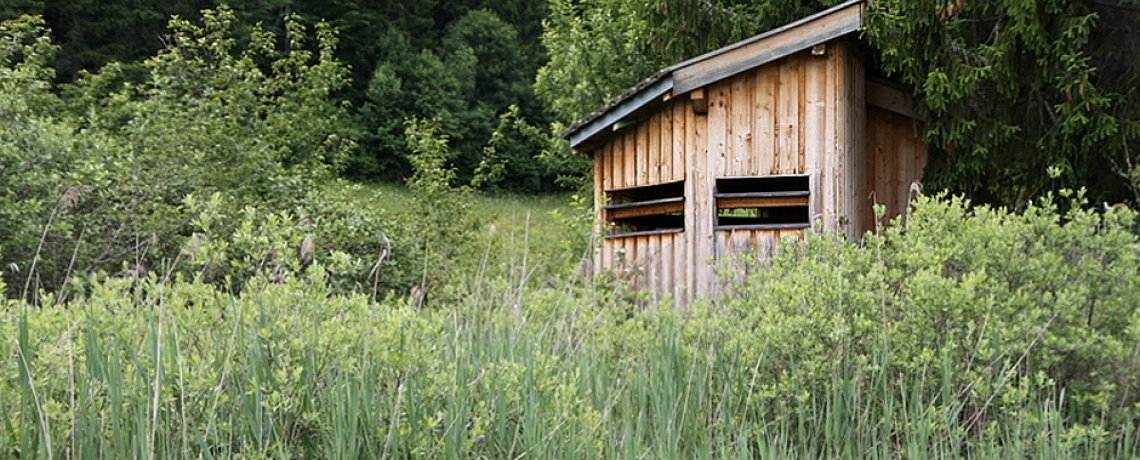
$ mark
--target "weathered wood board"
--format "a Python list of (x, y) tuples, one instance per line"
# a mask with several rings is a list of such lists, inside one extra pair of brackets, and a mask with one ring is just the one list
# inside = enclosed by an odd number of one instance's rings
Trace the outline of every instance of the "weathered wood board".
[[(594, 140), (595, 196), (603, 203), (608, 193), (683, 181), (684, 199), (652, 198), (642, 203), (608, 207), (599, 204), (600, 219), (636, 218), (684, 211), (683, 228), (604, 238), (594, 262), (599, 269), (620, 271), (634, 287), (652, 290), (662, 299), (667, 294), (683, 306), (693, 297), (716, 291), (715, 264), (726, 264), (740, 255), (764, 259), (780, 246), (781, 238), (803, 237), (805, 226), (857, 238), (875, 225), (872, 204), (885, 204), (890, 217), (905, 211), (913, 194), (911, 186), (921, 180), (927, 152), (920, 135), (921, 127), (909, 110), (910, 100), (888, 85), (867, 81), (862, 56), (856, 45), (838, 38), (812, 50), (791, 53), (682, 91), (674, 91), (627, 120), (616, 123), (605, 141)], [(717, 200), (717, 179), (802, 175), (809, 177), (806, 196), (780, 197), (727, 193)], [(717, 207), (728, 209), (770, 209), (807, 206), (809, 223), (776, 225), (717, 225)], [(745, 269), (728, 265), (725, 270)]]

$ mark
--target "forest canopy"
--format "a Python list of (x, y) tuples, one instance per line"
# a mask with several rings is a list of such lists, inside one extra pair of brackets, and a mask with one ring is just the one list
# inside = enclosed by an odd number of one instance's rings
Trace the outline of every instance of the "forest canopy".
[[(435, 120), (450, 139), (448, 163), (457, 169), (456, 181), (493, 189), (539, 192), (556, 189), (556, 178), (587, 175), (586, 165), (555, 138), (554, 133), (658, 69), (836, 5), (841, 0), (467, 0), (389, 1), (235, 0), (226, 3), (234, 11), (236, 28), (280, 34), (291, 20), (310, 26), (324, 19), (339, 38), (334, 57), (347, 68), (347, 83), (329, 95), (348, 104), (346, 132), (355, 143), (340, 174), (356, 180), (401, 180), (412, 175), (403, 123), (412, 118)], [(870, 5), (866, 27), (858, 36), (884, 76), (903, 85), (915, 96), (932, 156), (924, 183), (928, 190), (948, 190), (982, 202), (1023, 207), (1026, 200), (1060, 188), (1086, 187), (1095, 202), (1137, 201), (1139, 176), (1134, 148), (1140, 135), (1137, 50), (1140, 45), (1140, 3), (1135, 0), (962, 1), (884, 0)], [(222, 4), (217, 0), (175, 2), (2, 0), (0, 20), (24, 14), (42, 15), (58, 51), (50, 63), (56, 84), (74, 84), (113, 61), (120, 68), (117, 83), (142, 81), (148, 73), (141, 63), (171, 43), (166, 22), (172, 17), (195, 21), (202, 10)], [(281, 39), (271, 45), (281, 53), (296, 45)]]
[[(539, 40), (546, 11), (546, 2), (530, 0), (496, 1), (475, 0), (461, 1), (411, 0), (372, 2), (349, 0), (322, 1), (304, 0), (195, 0), (175, 2), (150, 2), (135, 0), (48, 2), (40, 0), (0, 0), (0, 20), (13, 19), (23, 14), (41, 16), (57, 50), (48, 64), (54, 71), (54, 84), (74, 84), (114, 62), (120, 72), (114, 84), (143, 82), (149, 74), (143, 62), (172, 44), (170, 18), (193, 22), (202, 18), (202, 11), (223, 5), (233, 12), (236, 36), (244, 36), (255, 29), (281, 37), (291, 21), (310, 27), (325, 21), (338, 39), (334, 57), (347, 69), (346, 80), (329, 98), (347, 101), (352, 116), (344, 122), (358, 145), (345, 160), (342, 175), (359, 181), (404, 180), (412, 174), (403, 133), (405, 120), (412, 118), (435, 119), (446, 129), (451, 140), (451, 162), (458, 170), (457, 181), (471, 182), (482, 164), (484, 188), (536, 192), (556, 191), (555, 179), (561, 172), (536, 159), (548, 140), (527, 127), (545, 127), (549, 122), (531, 87), (535, 73), (546, 59)], [(286, 52), (298, 45), (283, 38), (267, 45), (279, 52)]]

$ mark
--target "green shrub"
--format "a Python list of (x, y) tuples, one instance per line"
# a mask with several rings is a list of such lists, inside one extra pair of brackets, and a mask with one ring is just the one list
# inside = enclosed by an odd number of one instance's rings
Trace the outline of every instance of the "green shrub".
[[(204, 12), (201, 26), (177, 19), (170, 21), (169, 46), (146, 63), (150, 78), (139, 86), (116, 86), (118, 69), (114, 64), (61, 90), (66, 101), (53, 94), (52, 71), (47, 65), (55, 51), (41, 21), (29, 18), (2, 23), (0, 34), (14, 45), (0, 50), (0, 118), (6, 127), (0, 134), (0, 222), (0, 261), (8, 272), (10, 294), (27, 295), (41, 289), (55, 292), (79, 275), (99, 271), (111, 273), (155, 270), (168, 275), (194, 230), (188, 225), (198, 212), (185, 207), (184, 199), (192, 193), (204, 198), (216, 193), (226, 196), (224, 215), (229, 219), (248, 207), (263, 217), (291, 208), (313, 208), (313, 191), (323, 186), (354, 144), (348, 137), (347, 110), (330, 95), (346, 84), (346, 69), (331, 57), (337, 41), (326, 25), (316, 26), (314, 45), (300, 23), (289, 17), (284, 38), (293, 44), (287, 52), (275, 51), (276, 37), (256, 28), (240, 38), (235, 32), (233, 12), (224, 7)], [(357, 230), (378, 240), (381, 229)], [(229, 237), (212, 227), (214, 241)], [(376, 257), (375, 247), (358, 257)]]
[[(1137, 238), (1125, 230), (1132, 213), (1032, 208), (1020, 215), (983, 208), (970, 209), (960, 200), (923, 200), (907, 215), (907, 221), (855, 244), (831, 235), (811, 235), (761, 264), (715, 303), (698, 301), (684, 310), (652, 305), (601, 280), (570, 279), (556, 284), (526, 282), (526, 271), (460, 273), (473, 287), (419, 309), (410, 297), (380, 297), (342, 291), (332, 258), (307, 262), (295, 254), (266, 256), (265, 247), (285, 253), (320, 225), (288, 224), (303, 212), (229, 216), (238, 229), (224, 259), (232, 270), (252, 270), (245, 283), (229, 285), (150, 274), (140, 279), (85, 277), (86, 295), (64, 299), (5, 300), (0, 316), (0, 403), (0, 456), (20, 458), (719, 458), (1133, 458), (1140, 450), (1133, 373), (1139, 321), (1131, 304)], [(1097, 292), (1092, 328), (1082, 300)], [(1070, 347), (1079, 336), (1110, 347)], [(194, 205), (210, 216), (213, 198)], [(1039, 288), (1058, 292), (1047, 297), (1033, 294)], [(1069, 360), (1076, 349), (1083, 364)], [(1076, 365), (1088, 373), (1070, 375)]]
[(724, 297), (722, 307), (732, 319), (724, 323), (744, 361), (758, 363), (752, 374), (760, 390), (755, 395), (779, 413), (791, 414), (804, 395), (825, 393), (837, 376), (880, 372), (884, 379), (907, 382), (923, 400), (961, 399), (961, 429), (975, 437), (1032, 399), (1062, 392), (1066, 398), (1065, 416), (1076, 422), (1096, 425), (1134, 423), (1140, 395), (1140, 313), (1136, 299), (1140, 297), (1140, 242), (1130, 229), (1136, 214), (1125, 209), (1091, 210), (1078, 197), (1063, 213), (1051, 202), (1030, 206), (1020, 214), (982, 206), (972, 207), (961, 199), (921, 198), (907, 214), (856, 245), (830, 235), (810, 235), (801, 242), (789, 240), (769, 262), (754, 261), (752, 270)]
[[(1134, 422), (1074, 422), (1067, 405), (1077, 400), (1040, 377), (1021, 378), (1006, 386), (980, 429), (967, 428), (975, 414), (971, 394), (959, 392), (951, 353), (938, 354), (926, 372), (900, 372), (890, 367), (895, 352), (869, 351), (864, 364), (833, 368), (829, 376), (794, 370), (789, 377), (774, 371), (783, 363), (812, 362), (808, 351), (791, 354), (788, 347), (765, 355), (745, 354), (731, 338), (742, 333), (731, 314), (705, 303), (688, 310), (644, 309), (627, 316), (624, 305), (588, 286), (519, 289), (494, 282), (446, 309), (419, 309), (406, 299), (336, 294), (319, 263), (299, 277), (258, 274), (237, 295), (198, 281), (92, 280), (89, 295), (65, 303), (43, 302), (42, 308), (8, 300), (0, 313), (2, 372), (0, 376), (0, 445), (5, 458), (520, 458), (882, 458), (1129, 458), (1140, 450)], [(768, 397), (763, 386), (783, 378), (790, 379), (788, 402)]]
[(329, 183), (293, 203), (290, 209), (276, 210), (235, 202), (216, 193), (203, 200), (191, 194), (184, 201), (185, 210), (193, 216), (188, 226), (192, 233), (182, 248), (176, 272), (185, 272), (200, 280), (237, 290), (257, 274), (266, 274), (272, 278), (299, 277), (313, 264), (324, 265), (330, 284), (339, 293), (360, 292), (379, 297), (392, 291), (405, 292), (419, 281), (413, 234), (406, 218), (379, 208), (363, 207), (351, 198), (359, 192), (359, 186), (339, 183)]

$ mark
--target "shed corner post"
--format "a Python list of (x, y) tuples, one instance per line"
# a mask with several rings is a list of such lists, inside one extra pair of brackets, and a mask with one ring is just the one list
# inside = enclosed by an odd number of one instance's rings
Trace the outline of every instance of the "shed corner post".
[(603, 253), (605, 249), (604, 232), (606, 220), (604, 207), (605, 203), (605, 192), (604, 188), (605, 172), (605, 156), (598, 153), (599, 148), (586, 153), (592, 157), (594, 168), (594, 224), (591, 238), (593, 267), (592, 274), (599, 274), (605, 269)]

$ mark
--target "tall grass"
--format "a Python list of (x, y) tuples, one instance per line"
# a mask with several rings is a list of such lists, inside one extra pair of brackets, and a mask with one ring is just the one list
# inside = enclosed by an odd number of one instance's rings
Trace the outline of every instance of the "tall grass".
[(806, 386), (776, 402), (755, 392), (765, 362), (746, 362), (727, 336), (703, 332), (706, 320), (669, 309), (649, 309), (627, 318), (611, 305), (590, 307), (590, 290), (529, 288), (518, 307), (487, 302), (504, 294), (484, 293), (482, 302), (446, 310), (416, 310), (398, 299), (377, 303), (364, 298), (330, 295), (317, 275), (282, 283), (256, 282), (238, 296), (202, 284), (108, 281), (87, 297), (62, 306), (35, 308), (13, 301), (5, 311), (7, 364), (0, 399), (8, 409), (0, 436), (7, 458), (613, 458), (648, 459), (849, 458), (1133, 458), (1140, 453), (1136, 425), (1102, 426), (1075, 423), (1066, 412), (1066, 395), (1027, 379), (1001, 398), (1011, 410), (978, 422), (946, 372), (951, 355), (941, 356), (942, 367), (915, 375), (890, 375), (881, 349), (838, 369), (821, 391)]
[[(4, 359), (0, 382), (0, 458), (140, 458), (169, 459), (294, 458), (499, 458), (747, 459), (762, 458), (896, 459), (959, 458), (1126, 459), (1140, 457), (1140, 416), (1134, 408), (1117, 408), (1113, 416), (1086, 412), (1101, 405), (1057, 382), (1046, 372), (1028, 373), (1024, 360), (1040, 359), (1033, 345), (1021, 350), (997, 332), (976, 335), (990, 349), (984, 364), (961, 376), (962, 360), (984, 359), (923, 336), (924, 343), (907, 343), (902, 330), (872, 317), (858, 342), (825, 316), (848, 307), (844, 298), (817, 298), (819, 319), (800, 324), (785, 316), (807, 307), (788, 304), (762, 311), (757, 292), (742, 291), (738, 304), (697, 302), (680, 311), (669, 305), (645, 306), (643, 299), (601, 279), (535, 279), (535, 253), (491, 255), (529, 241), (528, 228), (487, 238), (482, 262), (445, 302), (421, 304), (408, 298), (343, 294), (329, 286), (327, 274), (316, 263), (296, 277), (288, 273), (256, 276), (237, 292), (195, 280), (89, 278), (85, 295), (69, 299), (7, 300), (0, 311), (0, 354)], [(879, 292), (853, 288), (843, 273), (820, 266), (795, 285), (763, 287), (793, 300), (833, 291), (876, 306)], [(771, 342), (766, 333), (791, 341), (799, 335), (820, 334), (793, 347)], [(836, 246), (831, 241), (810, 241), (798, 268), (812, 258), (812, 245)], [(844, 257), (880, 260), (882, 255), (851, 252)], [(874, 270), (853, 270), (861, 279)], [(773, 325), (800, 329), (778, 332)]]

